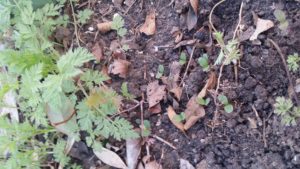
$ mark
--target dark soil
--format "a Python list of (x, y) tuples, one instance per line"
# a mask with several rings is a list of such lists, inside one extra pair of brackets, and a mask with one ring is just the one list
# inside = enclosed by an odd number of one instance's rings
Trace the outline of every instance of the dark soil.
[[(258, 40), (255, 44), (248, 40), (241, 43), (242, 56), (238, 68), (238, 78), (236, 83), (233, 64), (224, 67), (220, 91), (225, 94), (234, 105), (234, 112), (230, 114), (222, 112), (219, 118), (220, 124), (213, 128), (210, 124), (213, 118), (215, 106), (212, 102), (205, 108), (206, 115), (184, 134), (171, 123), (166, 113), (167, 106), (172, 104), (172, 96), (167, 97), (162, 103), (162, 114), (151, 114), (148, 110), (147, 103), (144, 104), (144, 118), (150, 121), (152, 129), (152, 134), (160, 137), (176, 146), (176, 151), (159, 141), (155, 141), (150, 147), (150, 152), (156, 160), (160, 162), (165, 169), (174, 169), (179, 168), (179, 159), (185, 159), (195, 166), (199, 163), (206, 163), (206, 167), (198, 169), (293, 169), (300, 168), (300, 130), (299, 125), (289, 127), (282, 125), (278, 116), (273, 113), (273, 106), (276, 96), (288, 96), (289, 82), (281, 59), (276, 50), (267, 39), (273, 39), (279, 45), (285, 56), (295, 52), (300, 53), (300, 3), (293, 0), (263, 0), (257, 1), (245, 0), (242, 14), (244, 29), (254, 26), (252, 12), (256, 13), (261, 18), (276, 21), (273, 12), (275, 8), (279, 8), (286, 12), (289, 25), (288, 35), (283, 35), (277, 25), (273, 28), (259, 35)], [(96, 29), (96, 24), (106, 20), (111, 20), (113, 14), (118, 13), (124, 18), (128, 31), (126, 38), (131, 49), (127, 52), (125, 57), (131, 64), (129, 75), (124, 79), (112, 75), (112, 81), (109, 85), (119, 92), (122, 82), (128, 82), (129, 92), (137, 96), (137, 100), (141, 100), (147, 85), (155, 80), (155, 76), (159, 63), (165, 66), (164, 76), (168, 76), (170, 62), (179, 60), (180, 51), (186, 52), (190, 56), (192, 46), (184, 46), (177, 49), (172, 49), (175, 43), (171, 33), (172, 27), (179, 27), (183, 33), (183, 40), (193, 39), (194, 33), (207, 22), (209, 13), (218, 0), (200, 0), (200, 13), (198, 19), (198, 25), (192, 31), (187, 31), (187, 27), (183, 22), (184, 20), (178, 12), (186, 10), (188, 3), (182, 0), (175, 0), (174, 4), (167, 6), (172, 1), (158, 0), (144, 1), (141, 8), (142, 0), (137, 0), (127, 14), (123, 13), (128, 7), (124, 5), (118, 6), (109, 0), (103, 0), (91, 7), (95, 13), (91, 22), (81, 28), (81, 38), (90, 50), (95, 43), (103, 42), (105, 51), (105, 59), (108, 64), (112, 60), (109, 51), (112, 41), (118, 39), (114, 31), (108, 33), (96, 35), (96, 31), (86, 33), (89, 27)], [(205, 49), (196, 48), (194, 59), (184, 80), (184, 88), (177, 112), (183, 111), (189, 98), (202, 89), (208, 76), (196, 63), (196, 59), (205, 52)], [(214, 22), (217, 29), (224, 32), (225, 38), (230, 39), (238, 21), (238, 16), (241, 0), (228, 0), (215, 9)], [(147, 13), (151, 9), (156, 9), (156, 33), (152, 36), (141, 35), (137, 28), (143, 24)], [(137, 127), (135, 120), (140, 118), (140, 107), (129, 113), (123, 114)], [(83, 149), (76, 158), (84, 161), (92, 157), (90, 151)], [(218, 46), (213, 46), (209, 58), (212, 64), (217, 57), (219, 50)], [(291, 75), (294, 81), (299, 78), (300, 71)], [(95, 65), (95, 68), (101, 70), (104, 64)], [(125, 150), (120, 150), (119, 154), (125, 158)], [(135, 105), (130, 103), (124, 105), (124, 109)], [(186, 67), (186, 64), (182, 69), (181, 78)], [(110, 7), (112, 12), (106, 13)], [(257, 126), (252, 125), (253, 120)], [(96, 163), (88, 163), (92, 166)], [(215, 72), (219, 72), (218, 67)], [(85, 163), (85, 167), (90, 167)], [(119, 145), (123, 143), (115, 143)]]

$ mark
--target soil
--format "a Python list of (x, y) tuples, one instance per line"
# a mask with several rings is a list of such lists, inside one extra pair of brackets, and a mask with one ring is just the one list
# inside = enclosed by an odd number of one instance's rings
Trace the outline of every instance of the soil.
[[(143, 115), (145, 119), (150, 121), (152, 134), (160, 137), (176, 146), (176, 150), (155, 139), (150, 146), (150, 154), (166, 169), (174, 169), (179, 168), (179, 160), (184, 159), (200, 169), (295, 169), (300, 168), (300, 122), (295, 126), (285, 126), (281, 124), (280, 117), (273, 113), (273, 106), (276, 96), (289, 96), (288, 90), (289, 84), (283, 63), (277, 51), (267, 39), (273, 39), (279, 45), (285, 56), (294, 53), (300, 53), (300, 2), (292, 0), (264, 0), (258, 1), (244, 0), (242, 19), (243, 31), (254, 25), (253, 12), (261, 18), (275, 21), (275, 27), (259, 35), (258, 40), (254, 43), (248, 40), (241, 42), (240, 47), (242, 55), (238, 65), (238, 78), (235, 80), (234, 68), (232, 64), (225, 66), (221, 80), (220, 92), (225, 94), (234, 106), (234, 112), (229, 114), (221, 111), (218, 125), (212, 128), (211, 124), (216, 106), (211, 102), (205, 109), (206, 115), (202, 118), (184, 134), (171, 123), (166, 112), (167, 105), (173, 105), (173, 96), (169, 94), (167, 98), (161, 101), (162, 112), (158, 114), (149, 113), (147, 103), (144, 103)], [(196, 27), (189, 32), (180, 12), (187, 10), (188, 2), (181, 0), (176, 0), (169, 6), (170, 0), (152, 0), (148, 1), (136, 0), (126, 15), (127, 5), (118, 5), (109, 0), (103, 0), (93, 4), (91, 8), (94, 12), (93, 19), (79, 30), (82, 44), (91, 50), (95, 43), (101, 43), (104, 49), (105, 64), (94, 65), (94, 68), (100, 70), (111, 62), (110, 48), (113, 41), (118, 39), (116, 32), (112, 31), (104, 34), (96, 33), (97, 23), (112, 19), (113, 14), (118, 13), (124, 18), (128, 32), (126, 36), (126, 42), (131, 49), (123, 57), (131, 63), (129, 74), (125, 79), (111, 74), (112, 80), (109, 86), (120, 92), (122, 82), (128, 82), (129, 92), (136, 96), (139, 101), (144, 99), (147, 85), (156, 80), (155, 76), (159, 64), (165, 67), (164, 76), (168, 76), (170, 64), (174, 61), (178, 61), (181, 52), (185, 52), (189, 59), (193, 46), (183, 46), (174, 50), (175, 41), (171, 33), (174, 26), (180, 28), (183, 33), (183, 40), (193, 40), (194, 33), (208, 21), (209, 12), (218, 0), (200, 0), (198, 22)], [(212, 64), (217, 57), (219, 49), (215, 42), (210, 51), (199, 48), (195, 50), (194, 58), (183, 82), (183, 94), (176, 111), (181, 113), (185, 108), (188, 100), (202, 89), (208, 77), (208, 73), (204, 72), (197, 63), (197, 59), (205, 52), (210, 52), (209, 59)], [(226, 39), (230, 39), (237, 24), (241, 0), (227, 0), (215, 9), (213, 20), (216, 28), (224, 33)], [(149, 36), (139, 33), (138, 28), (144, 23), (146, 15), (152, 9), (156, 10), (156, 31), (154, 35)], [(86, 159), (94, 158), (91, 151), (86, 148), (84, 144), (78, 143), (77, 149), (73, 148), (73, 158), (83, 162), (85, 168), (97, 165), (95, 160), (86, 164)], [(289, 25), (288, 34), (284, 35), (279, 28), (273, 13), (275, 7), (285, 11)], [(130, 112), (122, 114), (136, 126), (139, 125), (134, 121), (142, 115), (139, 107)], [(134, 106), (132, 102), (128, 101), (123, 104), (124, 109)], [(300, 72), (291, 74), (294, 81), (299, 78)], [(118, 152), (125, 159), (125, 147)], [(111, 142), (116, 146), (125, 145), (121, 142)], [(186, 63), (181, 70), (181, 79), (186, 68)], [(93, 27), (95, 31), (89, 32), (89, 27)], [(147, 154), (144, 147), (141, 155)], [(215, 72), (219, 73), (219, 67), (215, 67)], [(89, 7), (85, 5), (80, 8)]]

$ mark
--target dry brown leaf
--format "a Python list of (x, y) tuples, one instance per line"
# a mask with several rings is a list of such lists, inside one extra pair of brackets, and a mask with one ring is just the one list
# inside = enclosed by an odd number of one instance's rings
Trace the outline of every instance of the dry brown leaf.
[(184, 112), (185, 112), (186, 121), (184, 125), (184, 130), (187, 130), (195, 124), (198, 120), (204, 116), (205, 116), (205, 112), (204, 107), (197, 103), (197, 97), (195, 94), (188, 102), (186, 108)]
[(137, 165), (138, 161), (138, 158), (140, 154), (141, 148), (141, 138), (136, 138), (138, 139), (127, 139), (126, 142), (126, 155), (127, 159), (126, 160), (128, 167), (128, 169), (135, 169)]
[(197, 24), (198, 17), (196, 13), (195, 13), (193, 8), (190, 6), (189, 5), (189, 10), (188, 10), (186, 23), (189, 31), (193, 29)]
[(249, 127), (252, 129), (256, 129), (257, 127), (257, 121), (254, 119), (249, 117), (247, 118), (249, 122)]
[(162, 166), (158, 163), (155, 161), (150, 161), (149, 163), (150, 158), (149, 154), (148, 156), (144, 156), (141, 162), (139, 163), (138, 168), (139, 169), (162, 169)]
[(114, 152), (110, 150), (105, 148), (101, 148), (101, 150), (95, 150), (94, 148), (94, 152), (97, 157), (104, 163), (111, 166), (116, 168), (127, 169), (127, 167), (126, 165), (120, 157)]
[(166, 91), (165, 92), (166, 86), (164, 85), (159, 85), (158, 81), (154, 81), (154, 82), (149, 83), (147, 87), (147, 98), (149, 106), (149, 108), (150, 108), (156, 105), (165, 97)]
[(184, 159), (180, 159), (180, 165), (179, 169), (195, 169), (194, 165), (193, 167), (191, 163), (190, 165), (190, 162)]
[(250, 38), (251, 41), (255, 40), (256, 38), (257, 40), (258, 35), (263, 32), (273, 27), (274, 27), (274, 25), (273, 21), (269, 20), (261, 19), (262, 18), (257, 18), (256, 28), (254, 32)]
[(101, 33), (105, 33), (111, 30), (111, 28), (112, 22), (110, 21), (108, 22), (98, 23), (97, 26), (98, 29)]
[(209, 165), (207, 161), (205, 159), (203, 160), (199, 163), (196, 165), (196, 169), (209, 169)]
[(180, 86), (177, 87), (170, 90), (170, 92), (174, 94), (174, 95), (179, 101), (181, 99), (182, 91), (182, 87), (178, 87)]
[(198, 15), (198, 14), (199, 0), (190, 0), (190, 3), (192, 7), (195, 14)]
[(140, 28), (140, 32), (143, 33), (145, 33), (147, 35), (152, 35), (154, 34), (156, 30), (155, 15), (155, 10), (152, 10), (147, 14), (145, 22)]
[(207, 90), (212, 89), (215, 87), (217, 79), (216, 80), (216, 75), (213, 71), (209, 76), (209, 78), (206, 83), (206, 84), (202, 89), (198, 95), (198, 98), (204, 98), (206, 96), (207, 92)]
[(184, 132), (184, 124), (181, 122), (177, 121), (175, 117), (177, 116), (175, 115), (177, 115), (172, 106), (169, 106), (167, 110), (167, 113), (170, 120), (177, 128)]
[(154, 114), (156, 114), (161, 113), (162, 109), (161, 111), (161, 105), (160, 104), (156, 104), (156, 105), (150, 108), (149, 109), (148, 111)]
[(110, 66), (109, 69), (109, 73), (115, 74), (115, 75), (119, 74), (120, 77), (125, 78), (126, 78), (129, 70), (129, 67), (131, 63), (125, 60), (120, 59), (116, 59)]
[(99, 43), (96, 43), (93, 48), (92, 50), (92, 54), (93, 54), (97, 62), (98, 60), (98, 62), (101, 61), (103, 58), (103, 50), (101, 46), (100, 47)]

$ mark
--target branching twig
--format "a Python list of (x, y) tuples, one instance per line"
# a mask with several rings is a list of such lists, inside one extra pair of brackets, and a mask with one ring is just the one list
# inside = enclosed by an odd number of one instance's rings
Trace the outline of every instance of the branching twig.
[(296, 93), (293, 83), (291, 76), (290, 76), (288, 68), (286, 62), (285, 58), (280, 48), (277, 44), (277, 43), (272, 40), (273, 39), (268, 39), (268, 41), (270, 41), (276, 49), (280, 56), (282, 60), (283, 64), (285, 68), (286, 73), (290, 84), (292, 88), (294, 96), (297, 106), (300, 106), (300, 104), (297, 96)]

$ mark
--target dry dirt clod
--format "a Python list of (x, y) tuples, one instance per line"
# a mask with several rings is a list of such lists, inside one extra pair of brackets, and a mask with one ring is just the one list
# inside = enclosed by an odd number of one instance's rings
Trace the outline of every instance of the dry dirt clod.
[(145, 34), (149, 36), (149, 35), (153, 35), (154, 34), (156, 30), (155, 15), (155, 10), (152, 10), (147, 14), (146, 19), (144, 23), (140, 28), (140, 32)]
[(117, 75), (118, 75), (123, 78), (126, 78), (129, 70), (129, 67), (131, 63), (125, 60), (119, 59), (115, 60), (114, 61), (110, 66), (109, 69), (109, 73), (111, 73)]

